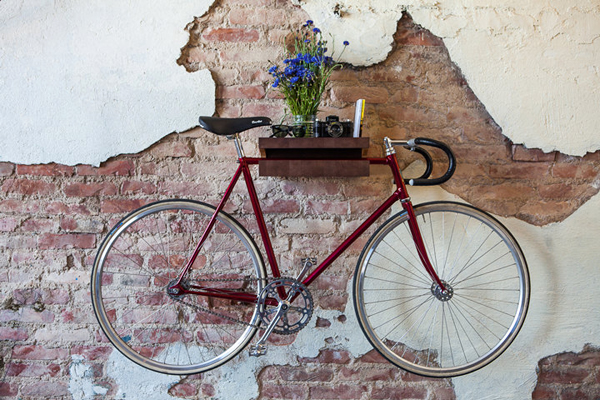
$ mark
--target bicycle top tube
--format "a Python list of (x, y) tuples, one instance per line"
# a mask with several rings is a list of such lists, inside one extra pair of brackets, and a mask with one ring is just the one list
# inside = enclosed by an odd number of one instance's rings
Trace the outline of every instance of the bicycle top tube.
[[(388, 164), (396, 184), (396, 191), (378, 208), (303, 281), (307, 286), (313, 281), (328, 267), (367, 229), (396, 202), (400, 202), (409, 216), (409, 222), (415, 243), (418, 248), (423, 265), (430, 276), (443, 290), (444, 286), (431, 265), (423, 245), (415, 218), (413, 207), (406, 189), (406, 184), (419, 185), (439, 184), (449, 179), (455, 171), (455, 160), (450, 148), (443, 143), (430, 139), (419, 138), (407, 141), (392, 140), (386, 137), (384, 141), (386, 158), (367, 158), (370, 164)], [(280, 272), (260, 204), (248, 166), (258, 164), (263, 158), (246, 157), (238, 133), (261, 126), (267, 126), (272, 123), (268, 117), (230, 118), (199, 117), (200, 125), (205, 129), (218, 135), (225, 135), (234, 139), (240, 165), (213, 216), (211, 222), (222, 209), (240, 176), (244, 176), (252, 206), (273, 276), (280, 277)], [(402, 176), (396, 156), (395, 146), (402, 146), (423, 156), (427, 163), (427, 168), (424, 174), (419, 178), (405, 181)], [(435, 179), (428, 179), (432, 169), (432, 159), (427, 152), (417, 145), (436, 147), (444, 151), (448, 159), (448, 169), (442, 177)], [(212, 227), (209, 225), (198, 246), (199, 248)], [(188, 271), (195, 257), (194, 255), (184, 270)], [(366, 160), (359, 157), (356, 161)], [(183, 278), (184, 272), (179, 280)]]

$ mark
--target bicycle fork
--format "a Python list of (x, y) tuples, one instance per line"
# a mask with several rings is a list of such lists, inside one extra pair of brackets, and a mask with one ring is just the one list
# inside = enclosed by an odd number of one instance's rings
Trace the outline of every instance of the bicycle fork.
[(446, 293), (446, 284), (440, 279), (432, 265), (427, 252), (418, 224), (415, 212), (405, 184), (397, 161), (396, 154), (393, 141), (386, 137), (384, 141), (386, 152), (386, 160), (392, 171), (397, 188), (395, 193), (403, 208), (407, 212), (409, 228), (421, 262), (427, 273), (438, 286), (441, 293)]

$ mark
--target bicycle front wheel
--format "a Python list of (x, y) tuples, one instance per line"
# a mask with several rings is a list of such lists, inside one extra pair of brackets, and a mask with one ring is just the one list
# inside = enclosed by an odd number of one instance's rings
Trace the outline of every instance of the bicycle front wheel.
[[(125, 356), (139, 365), (160, 373), (181, 375), (199, 373), (215, 368), (228, 361), (246, 346), (256, 332), (260, 320), (255, 303), (228, 300), (190, 294), (176, 296), (167, 292), (167, 288), (174, 283), (193, 252), (214, 211), (213, 207), (199, 202), (183, 200), (169, 200), (150, 204), (133, 212), (121, 220), (104, 240), (98, 252), (92, 272), (91, 289), (93, 307), (101, 328), (113, 345)], [(257, 296), (263, 288), (266, 275), (262, 258), (252, 238), (240, 224), (225, 213), (220, 213), (212, 230), (184, 281), (184, 287), (210, 288), (214, 293), (224, 290), (247, 293)]]
[(529, 275), (525, 259), (516, 241), (507, 229), (487, 213), (467, 205), (449, 202), (434, 202), (415, 207), (415, 212), (428, 255), (434, 268), (447, 290), (443, 292), (426, 272), (420, 260), (410, 232), (407, 213), (402, 212), (389, 219), (370, 239), (359, 258), (353, 284), (354, 305), (362, 330), (374, 348), (390, 362), (403, 369), (421, 375), (435, 377), (451, 377), (473, 372), (494, 360), (510, 345), (523, 324), (528, 306), (530, 291)]

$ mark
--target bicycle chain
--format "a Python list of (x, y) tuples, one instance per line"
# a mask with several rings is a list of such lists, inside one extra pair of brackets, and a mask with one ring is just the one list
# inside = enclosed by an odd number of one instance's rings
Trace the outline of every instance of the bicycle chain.
[[(249, 323), (223, 314), (221, 314), (198, 305), (186, 302), (172, 296), (168, 296), (175, 301), (188, 306), (196, 310), (197, 311), (201, 311), (227, 320), (235, 323), (254, 328), (259, 328), (261, 319), (259, 320), (259, 324), (255, 325)], [(250, 282), (256, 282), (261, 280), (266, 281), (273, 280), (276, 278), (262, 278), (264, 279), (252, 278), (237, 279), (229, 278), (230, 279), (223, 278), (219, 279), (215, 278), (213, 279), (198, 279), (187, 281), (190, 282), (199, 282), (203, 281), (218, 282), (235, 282), (239, 281)]]
[[(260, 324), (263, 320), (263, 316), (260, 317), (258, 324), (253, 324), (213, 311), (201, 306), (187, 302), (172, 296), (169, 296), (175, 301), (190, 307), (197, 311), (201, 311), (214, 316), (225, 319), (231, 322), (254, 328), (259, 328)], [(276, 278), (271, 277), (262, 279), (254, 278), (249, 278), (239, 279), (227, 278), (199, 279), (191, 280), (187, 282), (203, 282), (236, 282), (240, 281), (249, 282), (253, 282), (264, 281), (268, 284), (277, 280), (285, 279), (296, 280), (292, 278), (286, 278), (282, 277)], [(277, 333), (288, 335), (296, 332), (288, 332), (290, 333), (282, 332)], [(292, 310), (297, 310), (299, 307), (291, 307)], [(312, 309), (311, 314), (312, 316)]]

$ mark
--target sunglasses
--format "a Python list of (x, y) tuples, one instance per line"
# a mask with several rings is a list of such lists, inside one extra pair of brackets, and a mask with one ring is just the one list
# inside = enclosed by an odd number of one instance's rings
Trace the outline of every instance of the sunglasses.
[(299, 137), (303, 137), (306, 131), (304, 126), (299, 126), (277, 125), (272, 125), (271, 127), (273, 134), (269, 137), (283, 138), (287, 136)]

